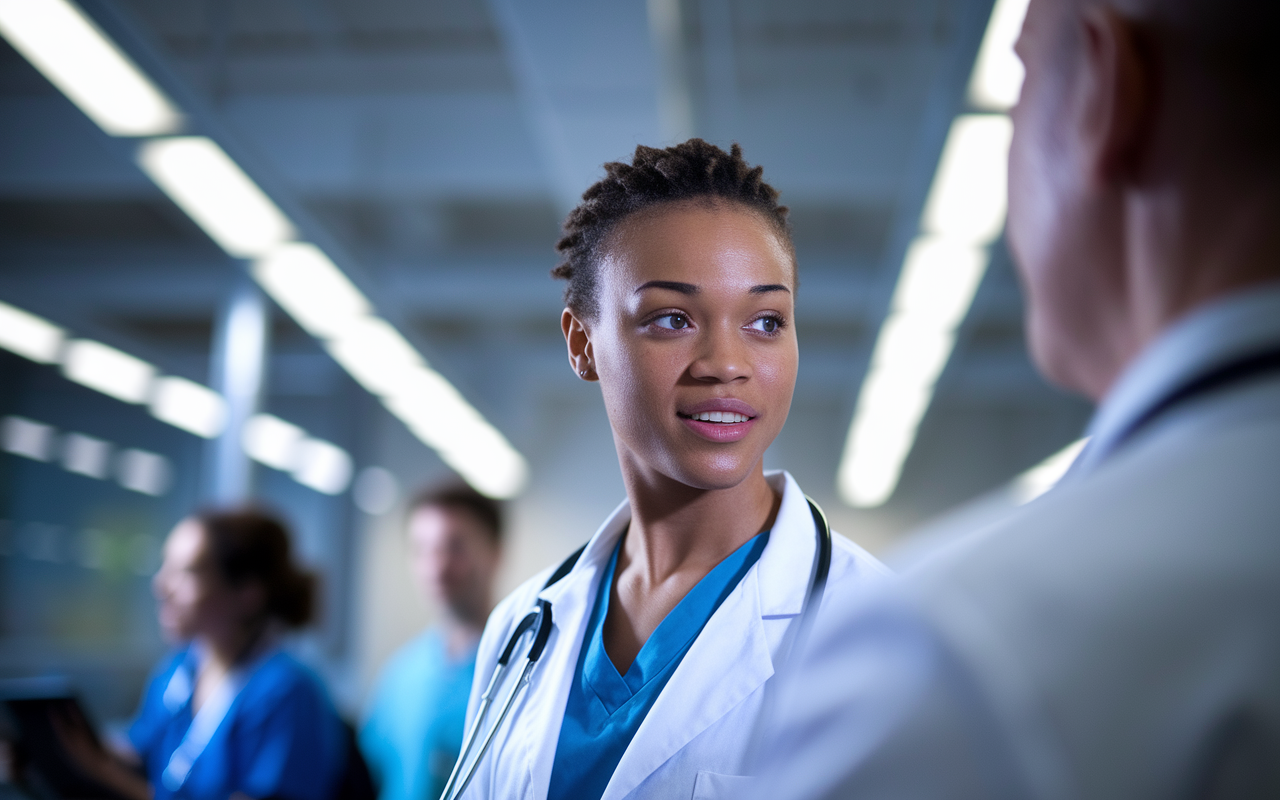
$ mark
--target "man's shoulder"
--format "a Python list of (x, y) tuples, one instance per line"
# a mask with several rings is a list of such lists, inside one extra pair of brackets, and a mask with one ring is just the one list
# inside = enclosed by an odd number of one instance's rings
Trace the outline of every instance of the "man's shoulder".
[(1040, 684), (1108, 669), (1138, 675), (1145, 666), (1181, 651), (1186, 643), (1212, 639), (1223, 625), (1256, 626), (1263, 637), (1269, 601), (1280, 607), (1280, 538), (1274, 534), (1280, 514), (1280, 424), (1225, 430), (1211, 436), (1163, 440), (1121, 455), (1091, 475), (1049, 492), (967, 542), (905, 574), (900, 585), (900, 599), (970, 661), (1000, 671), (1000, 653), (1017, 654), (1017, 669), (1038, 675)]

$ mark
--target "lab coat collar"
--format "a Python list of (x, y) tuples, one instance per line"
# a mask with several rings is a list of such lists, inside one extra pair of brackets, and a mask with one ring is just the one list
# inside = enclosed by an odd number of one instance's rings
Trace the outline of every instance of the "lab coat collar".
[[(761, 586), (761, 614), (766, 617), (797, 615), (802, 609), (809, 581), (802, 584), (794, 580), (794, 575), (811, 573), (816, 549), (816, 537), (813, 519), (804, 494), (792, 476), (783, 470), (765, 472), (765, 479), (773, 489), (782, 494), (782, 501), (767, 545), (758, 562)], [(554, 607), (567, 592), (577, 593), (577, 584), (584, 580), (591, 581), (607, 563), (618, 540), (628, 527), (631, 517), (629, 502), (624, 500), (605, 521), (589, 541), (575, 566), (565, 578), (540, 592), (539, 596), (551, 602)]]
[[(798, 615), (802, 610), (810, 581), (817, 544), (814, 521), (806, 497), (792, 476), (784, 470), (766, 472), (766, 479), (775, 490), (782, 493), (782, 501), (769, 540), (758, 562), (761, 615), (765, 617)], [(803, 582), (796, 579), (798, 575), (806, 576)]]
[(1076, 460), (1064, 482), (1073, 481), (1093, 471), (1114, 451), (1130, 425), (1187, 381), (1229, 361), (1276, 345), (1280, 340), (1280, 281), (1238, 292), (1203, 307), (1166, 330), (1125, 369), (1101, 403), (1089, 426), (1089, 443)]

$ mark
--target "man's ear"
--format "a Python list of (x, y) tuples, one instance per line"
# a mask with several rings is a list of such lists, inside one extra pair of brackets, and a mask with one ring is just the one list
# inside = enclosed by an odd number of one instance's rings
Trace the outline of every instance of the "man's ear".
[(1083, 79), (1080, 84), (1079, 130), (1095, 180), (1108, 185), (1133, 176), (1139, 172), (1154, 112), (1152, 66), (1143, 47), (1137, 25), (1105, 4), (1089, 4), (1081, 11)]
[(569, 362), (575, 373), (583, 380), (592, 381), (599, 379), (596, 371), (589, 331), (583, 321), (577, 317), (571, 309), (565, 308), (562, 313), (562, 330), (567, 346)]

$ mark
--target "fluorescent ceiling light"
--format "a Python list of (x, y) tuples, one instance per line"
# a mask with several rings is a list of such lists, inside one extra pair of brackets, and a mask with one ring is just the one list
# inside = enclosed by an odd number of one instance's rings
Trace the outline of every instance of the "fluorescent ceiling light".
[(337, 337), (329, 341), (327, 348), (330, 353), (361, 385), (374, 394), (385, 395), (396, 393), (413, 372), (424, 367), (423, 359), (395, 328), (378, 317), (363, 317), (354, 321), (338, 333)]
[(917, 237), (908, 249), (892, 301), (893, 312), (939, 330), (952, 330), (960, 324), (967, 312), (986, 269), (989, 256), (980, 248), (934, 236)]
[(293, 226), (275, 204), (216, 143), (206, 137), (172, 137), (145, 142), (139, 150), (139, 164), (155, 183), (230, 255), (243, 258), (263, 256), (295, 235)]
[(79, 433), (68, 433), (63, 440), (62, 464), (68, 471), (99, 479), (107, 478), (112, 445), (108, 442)]
[(878, 335), (868, 375), (861, 390), (838, 473), (837, 487), (843, 500), (856, 507), (872, 507), (885, 503), (896, 487), (920, 423), (931, 400), (935, 383), (953, 352), (956, 329), (968, 311), (989, 262), (985, 249), (935, 236), (921, 236), (909, 248), (891, 306), (891, 310)]
[(246, 453), (252, 458), (268, 466), (285, 471), (291, 471), (297, 463), (298, 446), (306, 436), (302, 429), (270, 414), (256, 414), (245, 423), (242, 444)]
[(1007, 110), (1017, 102), (1024, 77), (1024, 68), (1014, 49), (1027, 10), (1028, 0), (996, 0), (976, 62), (969, 89), (970, 100), (976, 106), (993, 110)]
[(1088, 437), (1084, 437), (1070, 444), (1034, 467), (1021, 474), (1014, 482), (1013, 489), (1015, 500), (1020, 504), (1027, 503), (1048, 491), (1063, 477), (1088, 442)]
[(427, 368), (421, 368), (412, 372), (407, 380), (400, 385), (398, 393), (385, 399), (388, 409), (403, 421), (418, 438), (436, 450), (443, 460), (479, 491), (494, 497), (507, 498), (517, 495), (527, 481), (528, 467), (523, 456), (439, 374)]
[(58, 359), (64, 339), (64, 330), (41, 318), (7, 304), (0, 302), (0, 346), (26, 358), (42, 363), (55, 363)]
[(317, 247), (308, 243), (290, 243), (279, 247), (255, 263), (253, 273), (257, 281), (277, 303), (311, 334), (322, 339), (331, 338), (372, 312), (372, 306), (340, 269)]
[(325, 494), (336, 495), (344, 491), (350, 483), (353, 469), (351, 458), (343, 449), (323, 440), (308, 438), (301, 441), (296, 447), (295, 466), (292, 473), (294, 478), (300, 483)]
[(171, 484), (172, 476), (172, 469), (167, 458), (159, 454), (137, 449), (129, 449), (122, 452), (117, 459), (117, 475), (120, 485), (129, 490), (153, 496), (161, 496), (166, 493)]
[(959, 242), (981, 245), (991, 242), (999, 235), (1004, 225), (1007, 202), (1007, 160), (1013, 125), (1007, 116), (996, 114), (971, 114), (958, 117), (953, 123), (943, 150), (923, 215), (922, 227), (925, 232), (940, 235)]
[(146, 136), (173, 132), (181, 125), (181, 116), (175, 107), (131, 61), (79, 8), (64, 0), (0, 0), (0, 33), (59, 89), (107, 133), (120, 136)]
[(2, 434), (3, 448), (7, 452), (40, 461), (48, 461), (54, 457), (55, 431), (53, 427), (19, 416), (8, 416), (3, 419)]
[(227, 406), (221, 395), (202, 385), (179, 377), (164, 377), (155, 381), (151, 401), (151, 413), (155, 418), (205, 438), (213, 438), (221, 433), (226, 424)]
[(918, 427), (931, 399), (932, 387), (919, 380), (901, 377), (885, 370), (873, 370), (864, 382), (837, 476), (837, 488), (843, 500), (856, 507), (872, 507), (884, 504), (895, 489)]
[(527, 481), (528, 467), (523, 457), (508, 444), (503, 436), (487, 422), (481, 427), (471, 430), (468, 443), (464, 448), (439, 453), (442, 459), (460, 474), (478, 491), (495, 498), (510, 498), (519, 493)]
[(899, 374), (910, 383), (931, 386), (944, 367), (953, 347), (954, 335), (950, 330), (937, 330), (931, 326), (918, 324), (906, 315), (894, 314), (887, 320), (882, 328), (873, 353), (872, 366), (876, 371)]
[(87, 340), (74, 340), (67, 344), (63, 362), (63, 371), (67, 378), (126, 402), (142, 403), (147, 400), (156, 371), (152, 365), (125, 353), (95, 341)]

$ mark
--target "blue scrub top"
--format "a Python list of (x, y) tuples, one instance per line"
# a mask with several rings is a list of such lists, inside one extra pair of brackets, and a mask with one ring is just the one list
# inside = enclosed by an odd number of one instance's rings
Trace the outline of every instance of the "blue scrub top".
[[(161, 777), (192, 722), (191, 688), (196, 658), (189, 647), (162, 664), (148, 684), (140, 710), (127, 735), (141, 757), (156, 800), (187, 798), (194, 800), (224, 800), (237, 790), (253, 798), (283, 798), (287, 800), (331, 800), (346, 764), (345, 730), (317, 676), (282, 650), (267, 656), (253, 672), (180, 786), (172, 789)], [(175, 687), (186, 687), (187, 691), (167, 691), (179, 669), (188, 672), (175, 682)]]
[(770, 537), (767, 531), (752, 538), (710, 571), (658, 625), (624, 675), (620, 675), (604, 649), (602, 631), (606, 617), (621, 540), (614, 550), (600, 584), (579, 657), (558, 740), (547, 800), (583, 800), (601, 797), (620, 760), (641, 723), (703, 627), (759, 557)]
[(464, 734), (465, 718), (476, 661), (475, 649), (458, 660), (449, 659), (444, 638), (432, 629), (411, 641), (395, 654), (379, 677), (359, 738), (360, 747), (379, 787), (379, 800), (434, 800), (440, 796), (459, 752)]

